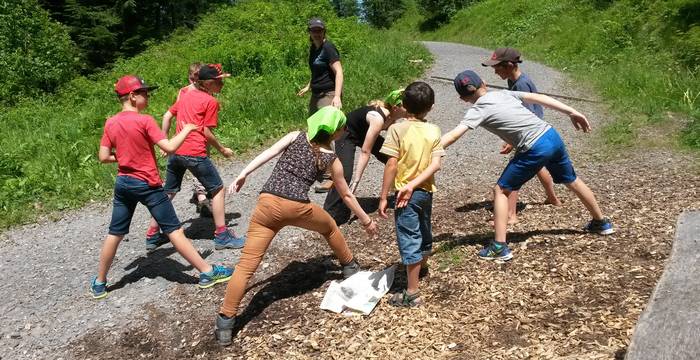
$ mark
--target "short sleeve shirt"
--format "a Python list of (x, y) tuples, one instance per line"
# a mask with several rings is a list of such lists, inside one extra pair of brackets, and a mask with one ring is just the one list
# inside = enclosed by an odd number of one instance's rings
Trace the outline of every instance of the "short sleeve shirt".
[[(183, 87), (179, 90), (176, 101), (180, 99), (182, 96), (184, 94), (190, 90), (191, 89), (189, 85), (184, 87)], [(177, 108), (174, 103), (169, 109), (168, 111), (175, 116), (177, 116)]]
[(508, 91), (491, 91), (480, 97), (473, 106), (469, 108), (460, 124), (474, 130), (480, 126), (499, 137), (507, 143), (512, 145), (518, 152), (527, 151), (551, 126), (522, 105), (522, 97), (527, 93)]
[(214, 97), (207, 93), (198, 89), (195, 89), (184, 92), (172, 107), (176, 111), (172, 113), (177, 115), (176, 130), (178, 134), (186, 124), (191, 123), (198, 125), (199, 129), (191, 132), (180, 147), (176, 152), (177, 155), (203, 157), (207, 156), (207, 140), (204, 134), (204, 127), (213, 128), (217, 127), (219, 106), (218, 102)]
[[(398, 158), (397, 174), (394, 183), (395, 189), (400, 189), (424, 171), (430, 165), (432, 158), (444, 156), (445, 152), (441, 144), (441, 132), (439, 127), (430, 123), (415, 121), (403, 121), (403, 122), (391, 125), (388, 129), (386, 138), (380, 152), (391, 157)], [(422, 183), (418, 187), (429, 192), (437, 191), (433, 175), (426, 182)]]
[(311, 76), (310, 87), (313, 93), (318, 93), (332, 91), (335, 89), (335, 77), (331, 67), (332, 64), (340, 60), (340, 54), (332, 42), (326, 40), (317, 50), (313, 43), (310, 46), (308, 63), (311, 71)]
[(135, 112), (125, 111), (113, 116), (106, 121), (100, 145), (114, 150), (118, 165), (118, 175), (130, 176), (146, 182), (153, 187), (161, 186), (162, 182), (157, 167), (153, 145), (166, 138), (156, 123), (153, 117)]
[[(508, 80), (508, 90), (524, 92), (537, 93), (538, 91), (533, 81), (527, 74), (521, 73), (521, 76), (515, 81)], [(542, 105), (523, 102), (521, 103), (534, 114), (541, 119), (545, 118), (544, 117), (544, 113)]]

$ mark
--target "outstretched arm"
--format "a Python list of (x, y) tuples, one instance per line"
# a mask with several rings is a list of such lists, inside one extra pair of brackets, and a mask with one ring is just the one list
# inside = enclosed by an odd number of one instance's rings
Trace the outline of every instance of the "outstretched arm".
[(203, 132), (208, 144), (212, 146), (218, 150), (222, 155), (228, 158), (233, 155), (233, 150), (222, 145), (218, 140), (209, 127), (204, 127)]
[(240, 173), (233, 183), (229, 186), (228, 191), (229, 193), (238, 192), (245, 182), (247, 176), (269, 161), (283, 152), (299, 135), (299, 130), (286, 135), (272, 146), (264, 151), (252, 160)]
[(446, 148), (455, 142), (469, 130), (467, 126), (459, 124), (452, 130), (444, 134), (441, 138), (441, 144), (443, 148)]
[(331, 176), (336, 190), (339, 194), (342, 200), (348, 207), (358, 218), (361, 224), (365, 229), (365, 231), (371, 235), (376, 232), (376, 226), (373, 221), (360, 206), (356, 198), (350, 190), (344, 178), (343, 168), (340, 160), (336, 159), (332, 162), (331, 171)]
[(557, 100), (546, 95), (533, 93), (523, 93), (522, 100), (529, 103), (535, 103), (547, 107), (565, 114), (569, 116), (574, 126), (578, 130), (583, 130), (584, 132), (588, 132), (592, 129), (586, 117), (575, 109)]
[(156, 145), (162, 150), (167, 153), (172, 153), (176, 151), (182, 144), (189, 133), (194, 130), (198, 129), (198, 126), (190, 123), (185, 125), (182, 129), (177, 135), (170, 139), (164, 139), (157, 142)]
[(351, 182), (351, 191), (354, 193), (361, 179), (369, 161), (371, 152), (382, 129), (383, 122), (381, 117), (369, 115), (373, 113), (369, 113), (367, 119), (369, 123), (369, 127), (363, 143), (357, 165), (357, 168)]

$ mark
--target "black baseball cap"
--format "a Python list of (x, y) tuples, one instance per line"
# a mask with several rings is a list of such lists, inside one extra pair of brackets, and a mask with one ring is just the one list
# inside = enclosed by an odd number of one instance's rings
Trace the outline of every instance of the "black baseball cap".
[(313, 18), (308, 21), (308, 29), (316, 28), (320, 28), (325, 30), (325, 24), (323, 20), (319, 18)]

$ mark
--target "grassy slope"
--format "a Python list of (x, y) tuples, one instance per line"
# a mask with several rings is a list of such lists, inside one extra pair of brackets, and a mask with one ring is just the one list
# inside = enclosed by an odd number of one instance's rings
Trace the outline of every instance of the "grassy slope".
[(679, 137), (688, 148), (700, 149), (700, 86), (698, 72), (690, 68), (698, 63), (693, 60), (700, 57), (700, 27), (693, 23), (700, 12), (700, 2), (689, 0), (678, 0), (663, 2), (622, 0), (618, 1), (596, 0), (585, 1), (567, 0), (521, 0), (511, 1), (483, 0), (457, 13), (449, 23), (436, 29), (418, 31), (421, 27), (425, 28), (424, 20), (414, 8), (394, 27), (422, 39), (459, 42), (490, 48), (507, 46), (519, 48), (527, 57), (566, 71), (581, 81), (592, 84), (613, 107), (618, 117), (604, 131), (607, 143), (618, 145), (629, 145), (638, 141), (640, 129), (660, 126), (686, 130), (666, 141), (665, 146), (675, 146)]
[[(295, 97), (296, 91), (308, 81), (309, 73), (306, 62), (309, 44), (305, 29), (307, 18), (320, 15), (328, 20), (329, 36), (341, 53), (346, 78), (344, 108), (350, 109), (379, 96), (421, 74), (430, 61), (430, 55), (423, 47), (389, 32), (378, 32), (358, 23), (353, 19), (337, 19), (326, 2), (298, 1), (242, 1), (238, 5), (224, 8), (204, 18), (193, 32), (174, 35), (169, 41), (153, 47), (136, 57), (117, 63), (113, 70), (90, 78), (79, 78), (70, 82), (55, 96), (38, 99), (28, 99), (19, 105), (0, 113), (0, 124), (3, 128), (3, 135), (0, 139), (0, 228), (33, 220), (36, 214), (79, 206), (90, 200), (104, 198), (110, 193), (116, 171), (114, 166), (103, 166), (96, 161), (96, 154), (105, 118), (120, 110), (111, 87), (118, 77), (127, 73), (135, 73), (162, 87), (153, 95), (147, 112), (159, 119), (186, 81), (186, 70), (189, 63), (196, 61), (223, 63), (225, 69), (234, 73), (219, 96), (222, 105), (219, 128), (215, 131), (224, 144), (241, 152), (256, 146), (290, 129), (303, 127), (308, 99)], [(424, 63), (412, 63), (408, 59), (425, 59)]]

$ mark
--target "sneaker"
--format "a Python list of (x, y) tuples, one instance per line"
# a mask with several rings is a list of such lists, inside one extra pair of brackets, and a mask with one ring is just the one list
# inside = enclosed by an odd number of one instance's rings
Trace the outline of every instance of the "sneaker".
[(220, 265), (213, 265), (213, 269), (209, 272), (204, 272), (200, 273), (200, 278), (198, 286), (201, 288), (208, 288), (218, 283), (229, 281), (232, 276), (234, 269)]
[(213, 214), (211, 206), (211, 202), (208, 198), (196, 204), (196, 212), (200, 214), (201, 217), (213, 218)]
[(491, 242), (488, 246), (484, 248), (478, 253), (478, 257), (485, 260), (495, 260), (506, 261), (512, 259), (513, 256), (507, 244), (503, 244), (499, 249), (497, 249), (495, 243)]
[(90, 292), (94, 300), (95, 299), (101, 299), (107, 296), (107, 292), (106, 287), (107, 283), (106, 282), (102, 283), (98, 282), (95, 277), (94, 277), (91, 282), (90, 288)]
[(408, 294), (406, 290), (404, 290), (400, 293), (397, 293), (392, 296), (389, 301), (390, 305), (398, 307), (416, 307), (422, 304), (422, 301), (420, 297), (420, 291), (413, 294)]
[(342, 266), (342, 274), (344, 279), (346, 279), (350, 277), (356, 273), (360, 271), (360, 266), (358, 262), (353, 258), (350, 263), (347, 264)]
[(215, 326), (215, 336), (219, 344), (223, 346), (227, 346), (231, 344), (232, 340), (232, 330), (235, 324), (235, 317), (227, 318), (220, 314), (217, 314)]
[(603, 218), (605, 219), (599, 220), (592, 219), (584, 228), (585, 231), (592, 233), (596, 233), (602, 235), (608, 235), (614, 233), (613, 224), (608, 218)]
[(155, 250), (162, 245), (163, 245), (169, 242), (169, 239), (163, 234), (159, 232), (152, 236), (147, 236), (146, 240), (145, 240), (147, 252), (151, 252)]
[(229, 249), (239, 249), (243, 247), (246, 239), (245, 235), (240, 237), (236, 237), (231, 231), (227, 230), (215, 235), (214, 242), (216, 250)]

